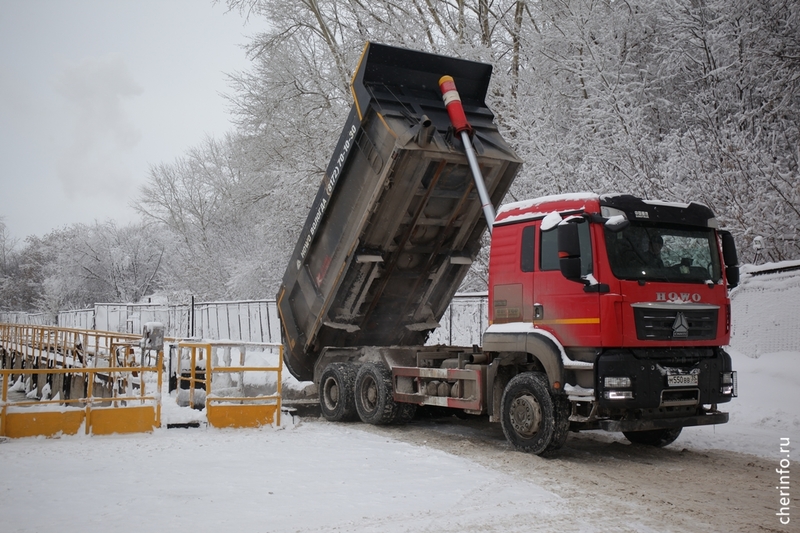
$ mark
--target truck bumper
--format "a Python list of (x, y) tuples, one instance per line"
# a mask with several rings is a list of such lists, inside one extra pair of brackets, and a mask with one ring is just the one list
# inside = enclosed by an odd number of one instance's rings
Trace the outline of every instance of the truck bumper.
[(650, 419), (636, 420), (603, 420), (599, 421), (600, 428), (607, 431), (623, 432), (632, 431), (640, 431), (662, 429), (721, 424), (728, 422), (729, 414), (721, 412), (715, 412), (707, 414), (694, 416), (671, 418)]
[[(736, 395), (732, 387), (729, 393), (724, 393), (723, 373), (732, 373), (730, 356), (721, 348), (684, 348), (680, 349), (608, 349), (596, 359), (595, 389), (600, 406), (620, 415), (637, 410), (652, 410), (671, 407), (681, 407), (711, 405), (729, 402)], [(694, 384), (670, 384), (668, 376), (672, 372), (695, 378)], [(606, 387), (606, 377), (621, 377), (629, 379), (630, 387)], [(621, 391), (628, 396), (613, 398), (608, 395)], [(611, 418), (628, 418), (625, 416), (615, 416)]]

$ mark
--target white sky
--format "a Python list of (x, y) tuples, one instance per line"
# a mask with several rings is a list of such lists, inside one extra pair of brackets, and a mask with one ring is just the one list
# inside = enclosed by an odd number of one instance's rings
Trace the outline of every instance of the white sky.
[(225, 74), (247, 69), (249, 64), (241, 47), (253, 34), (266, 28), (262, 21), (246, 22), (239, 14), (205, 0), (0, 0), (0, 214), (11, 236), (20, 240), (29, 235), (41, 235), (73, 223), (113, 220), (123, 224), (139, 219), (130, 204), (145, 183), (150, 165), (173, 161), (208, 136), (220, 137), (230, 129), (228, 103), (221, 94), (231, 92)]

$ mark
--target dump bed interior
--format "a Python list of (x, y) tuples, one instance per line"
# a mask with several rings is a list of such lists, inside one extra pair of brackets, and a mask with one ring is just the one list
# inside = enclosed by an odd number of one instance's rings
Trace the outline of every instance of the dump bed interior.
[(492, 69), (489, 65), (370, 43), (366, 48), (352, 82), (354, 104), (288, 266), (277, 297), (286, 348), (285, 361), (294, 376), (302, 380), (313, 379), (314, 364), (325, 347), (422, 345), (439, 321), (478, 252), (486, 224), (461, 140), (454, 134), (437, 84), (442, 75), (451, 75), (456, 81), (471, 126), (478, 159), (493, 204), (497, 206), (503, 199), (521, 164), (499, 133), (484, 101)]

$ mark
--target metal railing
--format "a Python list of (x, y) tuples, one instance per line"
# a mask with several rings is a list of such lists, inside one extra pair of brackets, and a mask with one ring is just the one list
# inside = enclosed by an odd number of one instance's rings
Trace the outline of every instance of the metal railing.
[(116, 333), (14, 324), (0, 324), (0, 388), (0, 436), (18, 437), (40, 435), (75, 434), (83, 427), (87, 434), (101, 434), (149, 431), (160, 425), (163, 353), (138, 349), (138, 337)]
[[(280, 426), (283, 359), (283, 345), (274, 343), (249, 343), (222, 341), (204, 342), (180, 341), (177, 345), (178, 354), (176, 368), (178, 390), (182, 389), (185, 382), (188, 386), (189, 405), (196, 405), (195, 400), (200, 388), (204, 389), (206, 414), (209, 424), (216, 427), (255, 427), (275, 423)], [(277, 361), (267, 362), (263, 355), (265, 351)], [(259, 375), (249, 385), (247, 376), (254, 374)], [(274, 389), (268, 377), (274, 373)], [(233, 350), (238, 351), (238, 361), (233, 358)], [(260, 359), (262, 364), (251, 364), (254, 359)], [(248, 352), (248, 347), (258, 352)]]

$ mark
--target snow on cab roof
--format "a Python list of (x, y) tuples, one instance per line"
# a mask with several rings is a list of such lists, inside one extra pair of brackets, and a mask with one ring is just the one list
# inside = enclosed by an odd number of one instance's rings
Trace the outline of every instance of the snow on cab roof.
[[(642, 203), (650, 205), (674, 207), (684, 209), (689, 208), (691, 204), (699, 205), (707, 207), (704, 203), (693, 201), (690, 203), (672, 202), (653, 199), (646, 199), (642, 198), (639, 199)], [(600, 201), (622, 196), (630, 196), (622, 193), (611, 193), (609, 194), (604, 194), (600, 196)]]
[(540, 205), (552, 202), (577, 201), (590, 201), (597, 200), (600, 198), (596, 193), (582, 192), (572, 193), (544, 196), (533, 199), (509, 203), (502, 206), (498, 212), (498, 216), (502, 214), (517, 210), (520, 211), (526, 211)]
[[(505, 224), (520, 221), (538, 218), (542, 218), (552, 212), (552, 206), (548, 206), (547, 210), (539, 211), (535, 210), (536, 207), (555, 202), (581, 202), (598, 201), (599, 196), (593, 193), (584, 192), (544, 196), (537, 198), (523, 201), (515, 202), (501, 206), (496, 216), (496, 224), (501, 222)], [(569, 209), (575, 209), (574, 206)]]

